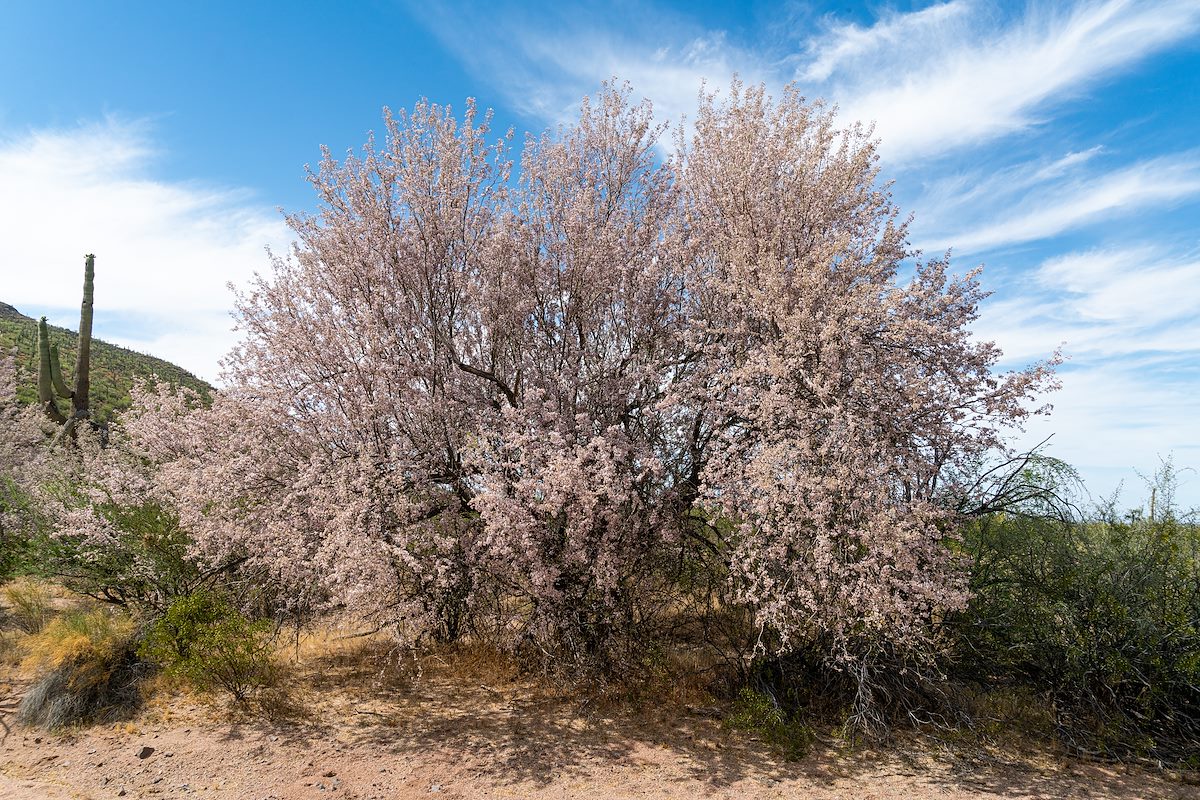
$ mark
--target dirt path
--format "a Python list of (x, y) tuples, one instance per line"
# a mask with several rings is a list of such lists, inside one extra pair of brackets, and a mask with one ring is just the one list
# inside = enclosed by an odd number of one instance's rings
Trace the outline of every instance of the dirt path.
[(242, 719), (182, 697), (159, 701), (129, 722), (56, 735), (17, 726), (10, 710), (3, 712), (0, 730), (0, 797), (10, 800), (190, 797), (250, 800), (465, 798), (799, 798), (868, 800), (938, 798), (1200, 798), (1200, 787), (1144, 770), (1040, 759), (1005, 764), (936, 753), (930, 746), (853, 753), (820, 747), (801, 763), (785, 763), (765, 754), (760, 744), (700, 714), (634, 713), (589, 716), (571, 704), (537, 695), (527, 686), (463, 689), (428, 678), (385, 700), (320, 693), (319, 677), (307, 677), (308, 712), (281, 720)]
[(19, 725), (15, 718), (18, 701), (32, 679), (12, 658), (0, 677), (0, 797), (4, 800), (98, 800), (110, 798), (211, 798), (215, 800), (413, 800), (417, 798), (657, 799), (664, 798), (919, 800), (926, 798), (1200, 798), (1200, 788), (1170, 774), (977, 747), (946, 748), (928, 740), (896, 744), (882, 751), (853, 750), (832, 741), (817, 746), (802, 762), (783, 762), (752, 736), (724, 728), (714, 710), (690, 706), (686, 686), (671, 687), (676, 697), (635, 710), (623, 704), (608, 708), (557, 695), (543, 683), (522, 676), (511, 661), (482, 653), (427, 658), (418, 668), (388, 658), (386, 646), (331, 634), (308, 637), (288, 653), (283, 690), (267, 712), (247, 713), (157, 686), (146, 705), (125, 722), (52, 733)]

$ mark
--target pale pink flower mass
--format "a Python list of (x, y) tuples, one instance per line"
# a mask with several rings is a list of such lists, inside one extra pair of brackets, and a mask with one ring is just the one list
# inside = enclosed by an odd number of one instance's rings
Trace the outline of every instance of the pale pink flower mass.
[(998, 348), (969, 335), (983, 293), (976, 272), (952, 278), (946, 260), (917, 261), (906, 240), (906, 223), (879, 182), (875, 146), (865, 129), (837, 127), (832, 112), (789, 91), (777, 99), (735, 82), (726, 93), (703, 96), (690, 134), (679, 130), (666, 157), (648, 103), (631, 103), (629, 89), (611, 85), (583, 105), (578, 123), (526, 142), (514, 177), (507, 137), (491, 138), (487, 119), (469, 102), (462, 118), (427, 102), (385, 120), (384, 136), (338, 162), (328, 152), (309, 177), (323, 204), (320, 215), (288, 217), (299, 244), (239, 299), (242, 342), (226, 362), (228, 388), (204, 409), (180, 392), (141, 393), (125, 424), (131, 447), (158, 465), (146, 490), (171, 502), (205, 555), (242, 553), (300, 602), (343, 605), (388, 624), (405, 639), (452, 638), (483, 628), (506, 631), (507, 642), (579, 659), (612, 660), (615, 644), (684, 602), (680, 565), (702, 559), (722, 580), (724, 601), (747, 609), (758, 627), (760, 647), (776, 653), (817, 646), (833, 668), (855, 667), (885, 651), (917, 664), (936, 652), (935, 622), (967, 601), (963, 565), (953, 553), (957, 481), (1034, 410), (1030, 402), (1055, 385), (1052, 361), (997, 375)]

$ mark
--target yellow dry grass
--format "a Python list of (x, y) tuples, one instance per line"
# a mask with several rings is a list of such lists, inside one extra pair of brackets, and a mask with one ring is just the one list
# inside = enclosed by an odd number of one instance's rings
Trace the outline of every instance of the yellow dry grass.
[[(70, 663), (82, 665), (95, 664), (100, 671), (106, 670), (116, 650), (128, 641), (134, 630), (134, 624), (129, 617), (103, 607), (94, 607), (64, 612), (51, 620), (37, 635), (30, 638), (28, 652), (23, 663), (24, 670), (37, 672), (55, 668)], [(99, 679), (100, 675), (84, 669), (79, 675), (80, 680)]]
[(21, 578), (4, 585), (0, 592), (5, 628), (15, 628), (29, 634), (37, 634), (53, 617), (55, 612), (54, 603), (55, 599), (48, 585), (26, 578)]

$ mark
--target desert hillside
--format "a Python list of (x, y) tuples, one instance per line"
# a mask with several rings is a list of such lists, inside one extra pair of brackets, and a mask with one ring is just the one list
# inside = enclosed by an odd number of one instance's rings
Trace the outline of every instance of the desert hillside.
[[(149, 379), (155, 376), (171, 384), (185, 386), (208, 396), (211, 386), (188, 371), (166, 360), (103, 341), (103, 331), (98, 331), (92, 347), (91, 398), (94, 417), (102, 422), (108, 420), (113, 414), (128, 407), (130, 400), (129, 390), (135, 381)], [(36, 391), (36, 361), (37, 321), (10, 305), (0, 301), (0, 355), (16, 351), (19, 371), (18, 398), (23, 402), (33, 402)], [(50, 325), (51, 342), (58, 345), (62, 358), (63, 371), (69, 374), (73, 368), (77, 349), (77, 335), (75, 331)]]

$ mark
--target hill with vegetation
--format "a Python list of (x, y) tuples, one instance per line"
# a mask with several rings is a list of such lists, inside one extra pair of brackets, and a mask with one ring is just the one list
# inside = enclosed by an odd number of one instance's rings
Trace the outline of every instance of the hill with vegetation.
[[(155, 376), (174, 385), (188, 387), (208, 397), (213, 389), (209, 384), (175, 364), (94, 338), (92, 348), (92, 369), (90, 395), (93, 417), (99, 421), (107, 421), (116, 412), (129, 407), (131, 401), (130, 390), (136, 380), (146, 381)], [(33, 403), (36, 399), (36, 359), (37, 321), (21, 313), (12, 306), (0, 301), (0, 353), (16, 350), (20, 372), (18, 396), (22, 402)], [(78, 345), (77, 332), (50, 325), (51, 342), (58, 345), (64, 373), (70, 374), (74, 368)]]

